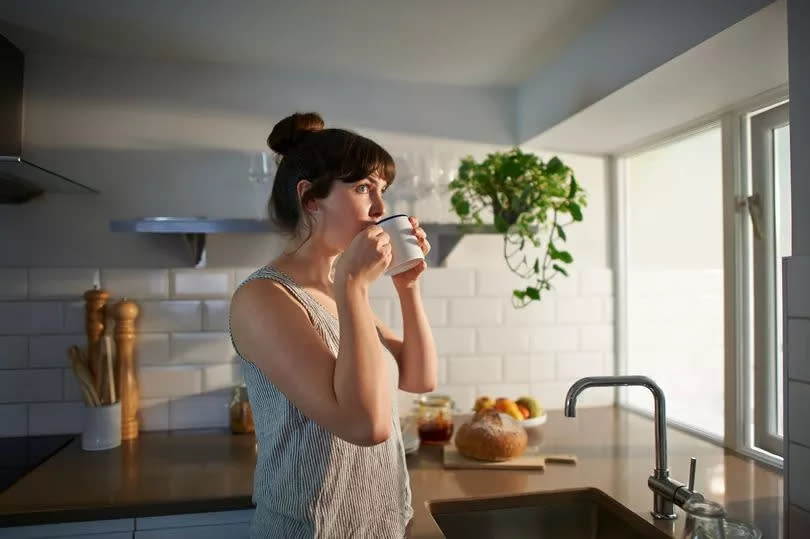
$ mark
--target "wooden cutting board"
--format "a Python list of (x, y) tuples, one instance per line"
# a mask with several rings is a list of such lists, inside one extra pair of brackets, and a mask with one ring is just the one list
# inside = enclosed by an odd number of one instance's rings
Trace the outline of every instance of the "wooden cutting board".
[(557, 462), (574, 464), (578, 461), (575, 455), (561, 454), (542, 454), (535, 449), (529, 448), (523, 455), (507, 461), (499, 462), (489, 462), (472, 459), (460, 454), (454, 444), (448, 442), (443, 449), (443, 455), (444, 467), (450, 469), (498, 469), (521, 470), (544, 470), (547, 462)]

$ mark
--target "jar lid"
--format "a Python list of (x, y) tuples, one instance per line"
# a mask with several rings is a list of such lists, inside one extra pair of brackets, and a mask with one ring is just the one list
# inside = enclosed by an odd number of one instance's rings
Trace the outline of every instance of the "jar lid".
[(454, 402), (450, 396), (441, 394), (429, 394), (431, 395), (421, 394), (414, 402), (419, 405), (436, 406), (446, 406), (444, 405), (453, 406)]

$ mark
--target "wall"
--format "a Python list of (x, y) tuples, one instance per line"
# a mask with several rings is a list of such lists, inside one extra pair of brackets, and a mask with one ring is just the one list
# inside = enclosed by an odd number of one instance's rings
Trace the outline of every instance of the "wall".
[(810, 475), (810, 354), (810, 256), (810, 216), (806, 211), (810, 198), (810, 158), (806, 150), (810, 144), (810, 73), (807, 68), (810, 55), (810, 3), (800, 0), (788, 0), (789, 68), (790, 72), (791, 188), (792, 210), (792, 256), (786, 259), (783, 270), (784, 279), (785, 317), (784, 331), (786, 352), (785, 371), (785, 450), (786, 460), (785, 503), (790, 538), (796, 539), (810, 536), (810, 490), (807, 479)]
[[(385, 94), (386, 87), (349, 87), (332, 102), (329, 87), (305, 87), (299, 78), (279, 79), (198, 66), (169, 66), (147, 63), (118, 66), (102, 60), (40, 58), (32, 64), (25, 141), (47, 166), (102, 188), (100, 197), (48, 196), (20, 207), (0, 205), (0, 436), (80, 431), (83, 405), (66, 357), (66, 347), (84, 342), (82, 293), (96, 283), (111, 293), (114, 301), (126, 295), (141, 305), (137, 346), (144, 429), (188, 428), (226, 425), (229, 390), (241, 377), (226, 332), (228, 301), (235, 286), (253, 269), (273, 258), (283, 246), (283, 239), (273, 234), (208, 236), (206, 268), (191, 269), (188, 252), (179, 235), (110, 234), (108, 220), (148, 215), (260, 216), (269, 185), (253, 185), (246, 179), (251, 155), (261, 150), (268, 129), (283, 115), (297, 109), (319, 109), (330, 123), (347, 124), (382, 143), (396, 159), (401, 173), (386, 198), (392, 211), (407, 211), (427, 221), (452, 221), (445, 185), (459, 156), (501, 150), (503, 105), (499, 92), (432, 89), (415, 100)], [(612, 280), (609, 266), (607, 189), (604, 159), (561, 154), (590, 195), (584, 222), (569, 229), (569, 247), (576, 259), (574, 274), (540, 305), (518, 312), (509, 305), (511, 280), (501, 256), (501, 242), (497, 236), (471, 236), (462, 240), (443, 268), (430, 268), (425, 276), (424, 294), (440, 354), (441, 388), (468, 409), (477, 393), (517, 397), (530, 391), (551, 408), (560, 408), (566, 387), (578, 376), (612, 372)], [(380, 284), (372, 291), (375, 311), (396, 329), (399, 324), (398, 304), (390, 287)], [(394, 109), (388, 116), (373, 108), (360, 112), (360, 100), (373, 98)], [(611, 402), (611, 390), (585, 395), (584, 405)], [(436, 186), (422, 180), (431, 166), (441, 179)], [(487, 130), (496, 144), (474, 140)], [(399, 395), (404, 413), (414, 396)], [(462, 121), (455, 116), (478, 108)], [(441, 95), (461, 100), (451, 105)]]

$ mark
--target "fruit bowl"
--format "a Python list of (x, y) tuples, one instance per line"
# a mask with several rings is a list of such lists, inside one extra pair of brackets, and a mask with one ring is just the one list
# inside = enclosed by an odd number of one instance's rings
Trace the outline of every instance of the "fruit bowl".
[(538, 427), (546, 423), (547, 419), (547, 415), (545, 412), (541, 415), (536, 417), (526, 419), (519, 421), (519, 424), (525, 428), (531, 428)]

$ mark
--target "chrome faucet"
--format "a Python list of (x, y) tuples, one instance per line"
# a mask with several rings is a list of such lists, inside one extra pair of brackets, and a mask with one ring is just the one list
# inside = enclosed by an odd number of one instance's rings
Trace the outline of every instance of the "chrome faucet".
[(655, 467), (652, 474), (648, 479), (648, 485), (654, 495), (652, 515), (655, 519), (668, 520), (678, 518), (673, 507), (673, 503), (681, 507), (689, 499), (695, 497), (704, 498), (698, 493), (694, 492), (694, 482), (696, 459), (692, 458), (690, 464), (689, 484), (686, 485), (670, 478), (667, 462), (666, 414), (664, 393), (654, 381), (644, 376), (599, 376), (583, 378), (575, 382), (568, 390), (565, 401), (565, 416), (576, 417), (576, 399), (583, 390), (590, 387), (627, 386), (642, 386), (648, 388), (653, 394), (655, 406)]

